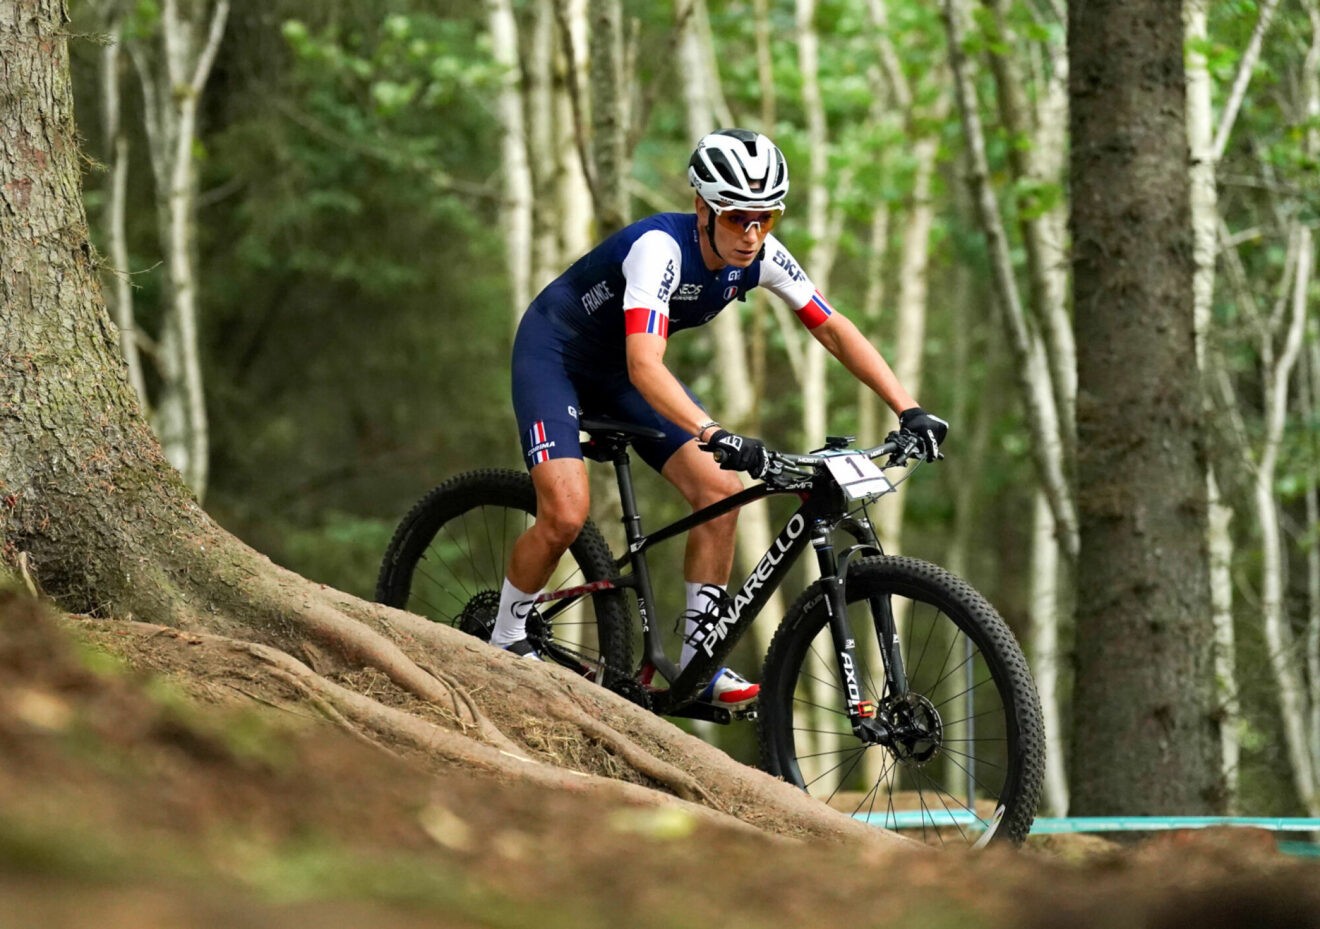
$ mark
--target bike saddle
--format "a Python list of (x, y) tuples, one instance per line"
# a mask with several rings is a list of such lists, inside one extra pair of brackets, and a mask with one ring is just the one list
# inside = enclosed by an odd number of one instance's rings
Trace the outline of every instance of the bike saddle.
[(654, 428), (631, 423), (605, 416), (582, 416), (579, 421), (580, 428), (597, 440), (614, 440), (627, 442), (639, 439), (664, 439), (666, 433)]

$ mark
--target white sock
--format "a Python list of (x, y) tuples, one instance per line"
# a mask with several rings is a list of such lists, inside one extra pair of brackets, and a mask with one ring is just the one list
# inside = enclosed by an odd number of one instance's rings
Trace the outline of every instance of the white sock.
[(685, 631), (680, 663), (680, 668), (686, 667), (694, 656), (700, 641), (698, 630), (703, 624), (700, 617), (710, 611), (718, 600), (718, 596), (714, 591), (725, 591), (724, 585), (718, 585), (687, 581), (685, 585), (686, 596)]
[(498, 647), (503, 647), (526, 637), (526, 624), (532, 601), (539, 595), (539, 591), (535, 593), (524, 592), (515, 587), (506, 577), (502, 589), (495, 623), (490, 642)]

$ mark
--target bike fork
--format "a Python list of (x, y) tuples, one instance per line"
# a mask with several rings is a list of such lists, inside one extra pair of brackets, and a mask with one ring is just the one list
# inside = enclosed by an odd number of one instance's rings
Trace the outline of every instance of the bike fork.
[(847, 618), (844, 578), (840, 573), (827, 527), (818, 526), (813, 535), (812, 544), (816, 553), (826, 597), (825, 601), (836, 658), (839, 677), (845, 696), (845, 711), (855, 732), (860, 736), (873, 727), (877, 709), (876, 705), (863, 697), (856, 652), (856, 643)]
[[(871, 701), (864, 698), (856, 653), (856, 644), (847, 615), (846, 579), (853, 556), (878, 552), (878, 548), (868, 544), (854, 545), (837, 560), (827, 531), (819, 527), (811, 540), (816, 552), (826, 596), (826, 604), (839, 675), (846, 697), (845, 711), (857, 736), (868, 742), (885, 745), (892, 743), (892, 734), (882, 720), (877, 718), (879, 708)], [(892, 605), (889, 596), (878, 596), (868, 601), (884, 668), (888, 699), (903, 698), (908, 689)]]

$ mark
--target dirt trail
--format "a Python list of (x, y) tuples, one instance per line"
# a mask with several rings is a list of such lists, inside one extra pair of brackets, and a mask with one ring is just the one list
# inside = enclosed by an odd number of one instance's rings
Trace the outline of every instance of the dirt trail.
[(706, 821), (677, 808), (610, 806), (572, 788), (554, 792), (459, 770), (426, 771), (342, 734), (308, 713), (201, 702), (138, 672), (117, 668), (74, 639), (41, 608), (0, 594), (0, 925), (7, 927), (279, 926), (358, 927), (615, 927), (897, 925), (916, 927), (1320, 927), (1320, 865), (1280, 855), (1267, 833), (1238, 830), (1179, 834), (1125, 849), (1097, 840), (1047, 841), (1019, 853), (953, 853), (795, 841)]

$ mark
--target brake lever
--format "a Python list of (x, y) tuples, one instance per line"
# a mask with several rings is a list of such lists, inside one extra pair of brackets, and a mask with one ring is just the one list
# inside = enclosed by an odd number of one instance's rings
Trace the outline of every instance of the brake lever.
[(885, 467), (904, 467), (912, 457), (923, 461), (918, 453), (920, 446), (920, 441), (917, 437), (898, 429), (887, 436), (886, 442), (898, 446), (891, 454)]

